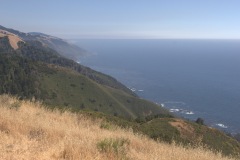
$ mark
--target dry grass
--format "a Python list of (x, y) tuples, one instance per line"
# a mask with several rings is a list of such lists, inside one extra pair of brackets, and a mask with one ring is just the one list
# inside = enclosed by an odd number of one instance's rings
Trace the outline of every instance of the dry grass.
[(224, 160), (231, 159), (222, 157), (221, 154), (216, 154), (202, 148), (188, 149), (172, 144), (159, 143), (141, 135), (136, 135), (130, 130), (125, 130), (118, 128), (108, 130), (101, 126), (101, 120), (96, 120), (94, 121), (82, 115), (67, 112), (61, 112), (57, 110), (53, 111), (48, 110), (38, 103), (26, 101), (19, 102), (17, 99), (4, 95), (0, 97), (0, 159), (14, 160), (29, 159), (33, 160), (50, 159), (88, 159), (86, 160), (93, 159), (111, 159), (158, 160)]

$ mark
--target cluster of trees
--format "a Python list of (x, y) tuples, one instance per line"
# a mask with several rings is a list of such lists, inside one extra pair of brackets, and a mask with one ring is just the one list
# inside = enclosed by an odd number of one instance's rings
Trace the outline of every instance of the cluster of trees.
[(153, 114), (155, 115), (151, 115), (144, 117), (138, 117), (134, 120), (138, 123), (144, 123), (150, 121), (154, 119), (163, 118), (174, 118), (174, 116), (170, 114)]
[(13, 52), (13, 49), (10, 44), (7, 36), (3, 37), (1, 37), (0, 40), (0, 52)]
[(35, 95), (35, 91), (34, 82), (36, 81), (35, 76), (33, 76), (34, 67), (31, 64), (28, 60), (17, 56), (13, 56), (8, 54), (0, 54), (0, 94), (5, 93), (7, 93), (24, 97), (28, 98), (34, 95)]

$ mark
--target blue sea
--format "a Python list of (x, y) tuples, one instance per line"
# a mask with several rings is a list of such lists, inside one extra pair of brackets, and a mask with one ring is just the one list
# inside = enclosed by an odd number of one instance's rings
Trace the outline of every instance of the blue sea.
[(71, 40), (77, 45), (89, 51), (90, 54), (79, 59), (79, 63), (112, 76), (124, 84), (135, 92), (141, 97), (163, 105), (166, 108), (177, 115), (191, 120), (195, 120), (199, 117), (203, 118), (206, 124), (212, 127), (218, 128), (228, 132), (235, 133), (240, 132), (240, 44), (240, 40), (104, 40), (100, 39), (96, 40), (84, 39), (86, 40)]

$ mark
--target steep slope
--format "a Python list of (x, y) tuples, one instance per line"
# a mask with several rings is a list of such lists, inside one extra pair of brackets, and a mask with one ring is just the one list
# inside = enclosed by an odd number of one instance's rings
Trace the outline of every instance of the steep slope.
[(65, 111), (64, 113), (57, 110), (52, 111), (48, 110), (43, 106), (38, 103), (34, 103), (26, 101), (19, 101), (13, 98), (6, 96), (0, 96), (0, 151), (0, 159), (85, 159), (93, 159), (98, 160), (109, 159), (113, 160), (122, 159), (128, 159), (149, 160), (149, 159), (174, 160), (234, 160), (234, 158), (224, 157), (219, 153), (215, 153), (200, 146), (188, 146), (188, 148), (174, 144), (170, 144), (154, 141), (145, 136), (140, 134), (136, 134), (129, 130), (117, 127), (111, 128), (104, 127), (104, 122), (99, 119), (92, 120), (90, 117), (82, 114), (75, 114)]
[[(41, 84), (39, 88), (42, 89), (44, 102), (51, 105), (55, 105), (63, 107), (69, 106), (74, 110), (78, 111), (82, 109), (89, 109), (102, 112), (113, 115), (136, 118), (136, 117), (145, 115), (147, 113), (155, 113), (168, 114), (168, 112), (160, 106), (155, 104), (128, 94), (120, 90), (114, 89), (106, 86), (100, 85), (75, 71), (61, 67), (58, 67), (54, 65), (50, 65), (46, 68), (47, 72), (40, 72), (39, 79)], [(42, 65), (41, 70), (44, 69)]]
[(7, 31), (18, 36), (25, 41), (31, 42), (34, 41), (38, 41), (40, 42), (45, 46), (57, 51), (59, 54), (67, 58), (75, 60), (78, 59), (80, 59), (81, 56), (87, 54), (87, 51), (73, 44), (71, 44), (64, 40), (60, 38), (55, 37), (41, 33), (35, 32), (25, 33), (12, 29), (4, 27), (0, 25), (0, 29)]

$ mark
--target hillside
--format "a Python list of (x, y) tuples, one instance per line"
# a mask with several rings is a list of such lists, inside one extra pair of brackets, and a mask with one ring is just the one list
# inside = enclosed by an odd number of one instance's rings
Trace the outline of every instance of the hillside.
[[(89, 109), (106, 113), (107, 114), (115, 115), (125, 117), (130, 117), (135, 118), (141, 116), (150, 112), (157, 113), (168, 114), (168, 112), (159, 106), (155, 104), (128, 94), (120, 90), (101, 85), (95, 82), (76, 72), (62, 67), (58, 67), (53, 65), (49, 65), (44, 72), (39, 73), (39, 82), (41, 82), (40, 90), (42, 90), (44, 94), (42, 94), (43, 100), (47, 104), (52, 106), (71, 107), (74, 111), (78, 111), (84, 109)], [(41, 69), (42, 71), (43, 67), (42, 65)]]
[(4, 27), (0, 25), (0, 29), (3, 30), (4, 30), (18, 36), (19, 37), (23, 40), (30, 43), (34, 41), (37, 41), (42, 43), (42, 45), (50, 48), (57, 51), (59, 54), (67, 58), (75, 60), (86, 54), (88, 54), (87, 51), (73, 44), (71, 44), (64, 40), (63, 39), (48, 35), (41, 33), (35, 32), (25, 33), (12, 29)]
[(118, 127), (114, 127), (110, 128), (106, 126), (104, 121), (100, 119), (93, 119), (85, 114), (77, 114), (66, 111), (62, 112), (58, 110), (47, 110), (45, 106), (40, 105), (39, 103), (26, 101), (20, 101), (5, 95), (6, 96), (0, 96), (0, 106), (1, 110), (0, 115), (0, 152), (1, 150), (0, 159), (83, 159), (113, 159), (130, 159), (147, 160), (151, 159), (172, 160), (233, 160), (233, 158), (224, 157), (219, 153), (212, 152), (200, 146), (190, 146), (186, 148), (178, 145), (154, 141), (143, 135), (134, 133), (128, 129), (122, 129)]

